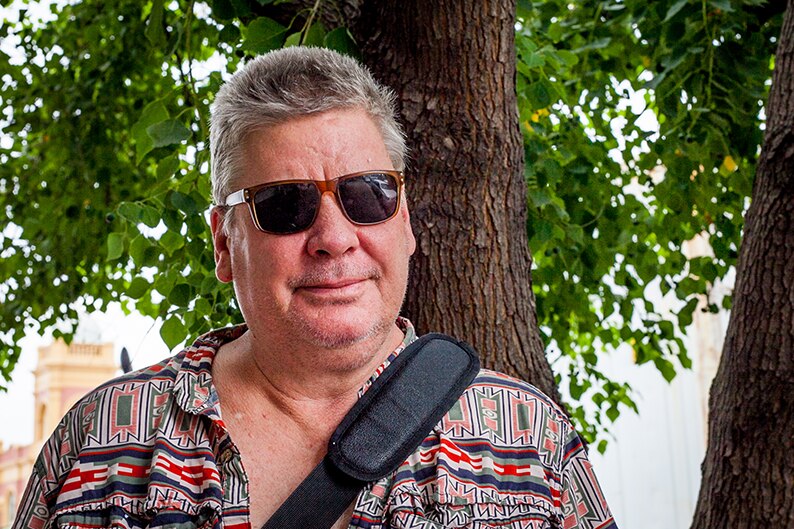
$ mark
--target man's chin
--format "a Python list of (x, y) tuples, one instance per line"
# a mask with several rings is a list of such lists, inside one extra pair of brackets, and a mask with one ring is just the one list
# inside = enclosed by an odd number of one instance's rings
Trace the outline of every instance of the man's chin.
[(366, 341), (378, 333), (373, 330), (362, 332), (358, 330), (350, 330), (330, 329), (332, 330), (307, 328), (304, 331), (308, 340), (319, 348), (326, 349), (343, 349), (351, 347)]
[(379, 336), (388, 334), (393, 321), (375, 321), (351, 323), (349, 319), (345, 321), (339, 321), (334, 318), (328, 318), (321, 321), (302, 321), (297, 325), (298, 336), (318, 347), (324, 349), (343, 349), (355, 346)]

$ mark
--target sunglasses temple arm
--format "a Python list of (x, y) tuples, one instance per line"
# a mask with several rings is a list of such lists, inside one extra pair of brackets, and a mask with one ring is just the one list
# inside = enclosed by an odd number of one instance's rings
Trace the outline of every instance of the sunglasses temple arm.
[(227, 196), (222, 206), (233, 206), (242, 203), (246, 201), (246, 189), (241, 189)]

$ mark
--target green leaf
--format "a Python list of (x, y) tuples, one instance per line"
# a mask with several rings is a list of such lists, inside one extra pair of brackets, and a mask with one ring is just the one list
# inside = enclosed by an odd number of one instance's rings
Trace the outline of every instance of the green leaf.
[(186, 307), (191, 299), (191, 289), (189, 285), (185, 283), (178, 283), (173, 287), (168, 296), (168, 300), (173, 306), (182, 307)]
[(161, 237), (159, 241), (161, 246), (166, 250), (169, 255), (172, 255), (177, 249), (181, 248), (184, 244), (184, 240), (183, 236), (168, 229)]
[(676, 374), (675, 368), (672, 363), (668, 360), (662, 357), (658, 357), (654, 359), (654, 363), (656, 367), (661, 373), (665, 379), (669, 383), (675, 378)]
[(328, 32), (325, 36), (322, 43), (323, 47), (334, 50), (343, 54), (353, 57), (358, 57), (358, 48), (355, 41), (347, 28), (341, 27)]
[(209, 293), (213, 292), (217, 289), (218, 285), (218, 281), (215, 277), (211, 276), (207, 276), (202, 282), (200, 289), (201, 293)]
[(131, 242), (129, 248), (129, 253), (136, 265), (140, 266), (144, 266), (145, 256), (146, 250), (150, 245), (149, 241), (142, 235), (137, 235)]
[(679, 0), (671, 6), (667, 12), (665, 17), (662, 22), (667, 22), (671, 19), (682, 10), (684, 6), (688, 3), (688, 0)]
[(174, 178), (176, 172), (179, 168), (180, 162), (178, 154), (176, 153), (159, 160), (157, 167), (157, 178), (161, 181)]
[(662, 337), (671, 339), (674, 338), (674, 328), (672, 322), (665, 320), (663, 320), (658, 323), (661, 334)]
[(159, 211), (153, 207), (147, 205), (143, 205), (142, 207), (140, 219), (147, 227), (153, 228), (157, 226), (160, 222), (161, 217)]
[(290, 47), (299, 46), (302, 34), (301, 32), (297, 32), (289, 35), (286, 39), (283, 46), (285, 48)]
[(547, 178), (547, 184), (554, 186), (562, 180), (563, 176), (562, 168), (556, 160), (549, 158), (543, 159), (542, 166), (543, 170)]
[(120, 233), (113, 232), (108, 235), (107, 242), (107, 260), (114, 260), (119, 258), (122, 256), (124, 247), (124, 234)]
[(611, 37), (605, 37), (598, 39), (594, 40), (574, 50), (574, 53), (581, 53), (593, 50), (606, 48), (611, 42)]
[(261, 54), (279, 48), (284, 44), (287, 28), (275, 21), (267, 17), (259, 17), (249, 24), (245, 38), (241, 46), (243, 50), (257, 54)]
[(183, 216), (177, 210), (170, 208), (166, 208), (161, 211), (161, 216), (164, 223), (168, 229), (177, 232), (181, 231), (183, 224)]
[(142, 222), (148, 227), (153, 228), (159, 224), (160, 218), (159, 212), (154, 208), (144, 204), (133, 202), (122, 202), (117, 209), (119, 215), (134, 224)]
[(316, 23), (311, 26), (307, 32), (300, 32), (294, 33), (288, 36), (284, 43), (284, 47), (297, 46), (297, 45), (314, 46), (323, 46), (324, 40), (326, 33), (324, 28), (320, 23)]
[(547, 83), (544, 81), (538, 81), (529, 85), (527, 92), (527, 96), (533, 109), (540, 109), (548, 107), (552, 101), (550, 92)]
[(146, 129), (147, 134), (152, 138), (154, 148), (162, 147), (184, 141), (191, 137), (191, 131), (185, 127), (182, 123), (176, 120), (170, 119), (149, 126)]
[(693, 318), (693, 313), (697, 306), (699, 301), (698, 298), (693, 296), (681, 310), (677, 313), (680, 328), (684, 329), (692, 324)]
[(201, 175), (198, 179), (196, 189), (199, 194), (204, 197), (211, 197), (212, 193), (211, 183), (209, 177), (205, 175)]
[(563, 28), (561, 24), (557, 23), (552, 23), (547, 30), (547, 34), (550, 40), (555, 43), (559, 42), (563, 36)]
[(599, 440), (596, 446), (598, 452), (603, 455), (605, 453), (608, 446), (608, 441), (604, 439), (600, 439), (602, 440)]
[(230, 0), (211, 0), (212, 17), (221, 21), (231, 21), (235, 16), (235, 10)]
[(152, 138), (147, 132), (147, 128), (152, 125), (169, 119), (169, 115), (167, 110), (161, 101), (155, 101), (148, 104), (143, 110), (137, 122), (132, 126), (131, 131), (135, 143), (136, 153), (136, 164), (140, 164), (144, 156), (150, 152), (154, 147), (154, 143)]
[(579, 400), (583, 394), (585, 390), (584, 386), (579, 384), (575, 379), (572, 379), (569, 386), (569, 390), (572, 398), (576, 400)]
[(239, 28), (235, 25), (230, 23), (225, 25), (219, 34), (219, 41), (234, 45), (239, 41), (241, 34)]
[[(520, 75), (517, 78), (517, 92), (520, 94), (526, 92), (526, 82), (524, 78), (529, 79), (533, 79), (533, 72), (524, 62), (518, 61), (516, 65), (517, 70)], [(523, 118), (522, 121), (526, 121), (526, 118)]]
[(147, 24), (145, 35), (153, 47), (163, 47), (166, 41), (166, 36), (163, 28), (164, 0), (154, 0), (151, 12)]
[(719, 9), (725, 13), (730, 13), (734, 11), (730, 0), (709, 0), (709, 4)]
[(187, 330), (182, 322), (176, 314), (171, 314), (164, 322), (160, 330), (160, 334), (167, 346), (171, 349), (182, 343), (187, 336)]
[(177, 191), (171, 193), (170, 201), (172, 205), (187, 215), (195, 215), (199, 210), (195, 201), (193, 198)]
[(199, 314), (209, 315), (212, 309), (210, 302), (202, 297), (197, 299), (195, 304), (194, 311)]
[(571, 67), (577, 64), (579, 60), (578, 56), (572, 52), (568, 50), (557, 50), (556, 54), (560, 59), (566, 66)]
[(539, 220), (531, 224), (532, 232), (532, 238), (530, 242), (533, 246), (538, 245), (543, 245), (553, 239), (554, 226), (546, 220)]
[(725, 310), (730, 311), (732, 307), (732, 296), (725, 296), (722, 301), (722, 308)]
[(524, 58), (524, 63), (527, 67), (531, 69), (538, 68), (544, 65), (546, 61), (543, 54), (535, 52), (528, 55), (530, 56)]
[(167, 297), (174, 285), (175, 279), (172, 274), (166, 273), (162, 273), (155, 279), (154, 286), (155, 290), (165, 297)]
[(551, 203), (551, 198), (548, 191), (545, 189), (530, 189), (528, 193), (528, 197), (534, 207), (541, 209), (547, 205)]
[(682, 349), (678, 354), (679, 361), (684, 369), (692, 369), (693, 364), (692, 360), (687, 353), (685, 349)]
[(132, 280), (126, 292), (127, 296), (133, 299), (139, 299), (150, 289), (151, 285), (149, 281), (142, 277), (137, 277)]
[(194, 237), (200, 237), (203, 235), (208, 233), (209, 226), (202, 215), (194, 214), (186, 218), (186, 223), (188, 227), (188, 235)]
[(122, 202), (117, 209), (119, 215), (131, 222), (136, 223), (140, 221), (141, 211), (142, 213), (142, 208), (139, 204), (131, 202)]
[(250, 16), (252, 12), (251, 7), (249, 0), (230, 0), (234, 8), (237, 18), (244, 19)]

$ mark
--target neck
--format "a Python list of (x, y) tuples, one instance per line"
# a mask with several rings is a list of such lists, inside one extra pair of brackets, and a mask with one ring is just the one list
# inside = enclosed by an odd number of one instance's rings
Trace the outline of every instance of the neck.
[[(238, 406), (248, 408), (265, 404), (294, 422), (303, 429), (315, 431), (321, 437), (329, 436), (357, 399), (360, 388), (404, 338), (402, 331), (394, 324), (387, 332), (347, 347), (334, 349), (290, 347), (257, 339), (250, 330), (238, 339), (223, 346), (219, 351), (213, 365), (213, 374), (225, 413), (239, 411)], [(221, 387), (230, 388), (233, 383), (234, 396), (230, 399), (231, 391), (221, 391)]]

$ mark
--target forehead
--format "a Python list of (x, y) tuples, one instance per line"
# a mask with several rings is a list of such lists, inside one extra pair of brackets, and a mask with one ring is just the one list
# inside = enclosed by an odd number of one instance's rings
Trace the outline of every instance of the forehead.
[(275, 125), (255, 130), (247, 136), (244, 145), (241, 178), (246, 186), (286, 179), (332, 179), (344, 174), (375, 169), (393, 169), (392, 164), (380, 132), (374, 122), (365, 111), (358, 109), (341, 109), (303, 116)]

